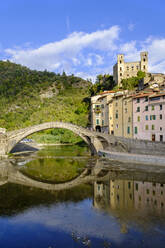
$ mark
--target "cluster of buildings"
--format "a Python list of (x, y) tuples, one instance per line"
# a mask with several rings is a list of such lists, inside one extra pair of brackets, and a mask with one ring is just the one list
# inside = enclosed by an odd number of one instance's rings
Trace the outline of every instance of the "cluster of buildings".
[(157, 141), (161, 142), (165, 141), (165, 89), (164, 91), (165, 78), (163, 74), (152, 74), (147, 73), (148, 67), (148, 53), (144, 51), (141, 55), (141, 62), (134, 62), (124, 63), (124, 55), (118, 55), (118, 61), (114, 68), (114, 78), (119, 86), (121, 85), (121, 80), (128, 77), (137, 75), (137, 71), (141, 70), (147, 72), (145, 80), (148, 78), (149, 81), (147, 83), (148, 87), (142, 90), (138, 91), (119, 90), (115, 91), (105, 91), (98, 95), (91, 97), (91, 119), (92, 129), (96, 131), (107, 133), (111, 135), (119, 136), (129, 138)]

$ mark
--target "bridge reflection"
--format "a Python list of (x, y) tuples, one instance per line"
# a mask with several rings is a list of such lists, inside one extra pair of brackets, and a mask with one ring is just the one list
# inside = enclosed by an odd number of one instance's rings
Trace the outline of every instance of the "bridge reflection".
[[(108, 168), (103, 159), (99, 159), (90, 163), (90, 166), (83, 171), (78, 177), (68, 182), (57, 184), (46, 183), (32, 179), (20, 172), (18, 167), (13, 164), (13, 161), (6, 160), (1, 162), (0, 171), (0, 196), (1, 200), (0, 207), (0, 214), (10, 214), (21, 211), (25, 208), (35, 205), (43, 203), (47, 204), (60, 201), (79, 201), (88, 198), (93, 198), (93, 204), (95, 208), (117, 218), (121, 225), (121, 232), (127, 232), (127, 223), (133, 221), (144, 228), (150, 227), (158, 219), (164, 221), (165, 217), (165, 169), (155, 172), (156, 171), (137, 170), (132, 167), (132, 171), (130, 168), (109, 164)], [(20, 207), (17, 206), (17, 202), (20, 198)]]

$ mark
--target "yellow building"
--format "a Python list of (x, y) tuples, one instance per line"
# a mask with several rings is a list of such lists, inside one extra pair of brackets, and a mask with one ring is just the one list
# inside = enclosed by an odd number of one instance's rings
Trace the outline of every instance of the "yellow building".
[(91, 118), (92, 130), (111, 134), (112, 135), (129, 138), (133, 138), (133, 124), (132, 109), (133, 111), (132, 104), (132, 96), (128, 95), (128, 91), (120, 91), (116, 92), (112, 91), (108, 91), (100, 94), (91, 98)]
[(109, 133), (114, 135), (117, 136), (129, 138), (132, 138), (133, 136), (133, 121), (132, 114), (133, 116), (132, 100), (132, 96), (127, 94), (129, 93), (126, 91), (120, 91), (114, 94), (114, 95), (108, 103), (109, 107)]
[(132, 95), (128, 95), (123, 97), (123, 128), (124, 126), (123, 131), (123, 136), (127, 138), (133, 138), (133, 108)]
[(91, 121), (92, 129), (95, 131), (103, 132), (105, 133), (109, 133), (109, 107), (108, 103), (111, 98), (113, 97), (114, 93), (113, 91), (107, 91), (95, 96), (91, 97)]
[(117, 92), (113, 98), (113, 128), (114, 134), (115, 136), (119, 136), (122, 137), (124, 133), (123, 118), (123, 93), (121, 92), (118, 93)]

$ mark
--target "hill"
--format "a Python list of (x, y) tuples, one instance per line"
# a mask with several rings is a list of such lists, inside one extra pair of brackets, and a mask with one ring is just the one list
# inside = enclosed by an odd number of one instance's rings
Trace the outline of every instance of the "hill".
[[(88, 100), (90, 93), (91, 83), (73, 75), (67, 76), (64, 72), (62, 75), (53, 73), (54, 72), (30, 70), (26, 67), (9, 62), (0, 61), (0, 127), (4, 127), (8, 130), (18, 129), (33, 125), (51, 121), (59, 121), (70, 122), (78, 125), (85, 126), (88, 124), (89, 105)], [(45, 141), (51, 142), (55, 141), (53, 137), (55, 134), (57, 142), (63, 135), (63, 143), (71, 137), (69, 131), (48, 130), (48, 131), (42, 133), (42, 141), (46, 133)]]

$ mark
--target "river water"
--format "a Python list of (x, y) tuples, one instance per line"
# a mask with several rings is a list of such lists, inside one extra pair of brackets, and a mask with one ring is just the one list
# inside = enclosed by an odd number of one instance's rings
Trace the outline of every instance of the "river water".
[(122, 247), (133, 248), (131, 247), (165, 248), (165, 168), (157, 167), (151, 167), (123, 164), (116, 162), (111, 162), (105, 159), (91, 158), (87, 147), (69, 146), (54, 146), (52, 147), (46, 147), (33, 155), (23, 156), (17, 156), (9, 160), (2, 161), (0, 167), (0, 248), (77, 248), (90, 247), (95, 248)]

